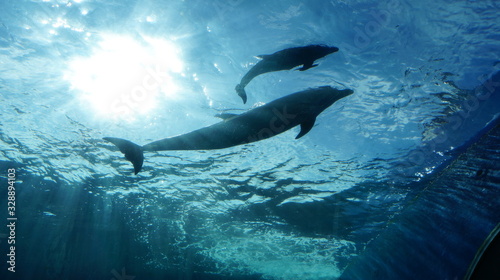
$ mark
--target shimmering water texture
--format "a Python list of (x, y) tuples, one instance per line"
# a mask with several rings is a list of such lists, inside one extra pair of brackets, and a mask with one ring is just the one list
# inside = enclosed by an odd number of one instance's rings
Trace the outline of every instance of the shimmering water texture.
[[(500, 220), (499, 116), (500, 112), (499, 1), (389, 1), (257, 0), (171, 1), (25, 0), (0, 1), (0, 191), (8, 193), (8, 169), (15, 169), (15, 273), (8, 271), (11, 229), (7, 227), (9, 195), (0, 199), (0, 279), (242, 279), (276, 280), (295, 279), (462, 279), (480, 246)], [(130, 140), (145, 154), (139, 173), (114, 144), (104, 138)], [(324, 99), (312, 94), (275, 105), (287, 97), (320, 91), (353, 91), (342, 98)], [(307, 46), (317, 45), (326, 52), (307, 52)], [(197, 141), (172, 143), (172, 139), (184, 140), (190, 134)], [(296, 118), (284, 121), (293, 109)]]

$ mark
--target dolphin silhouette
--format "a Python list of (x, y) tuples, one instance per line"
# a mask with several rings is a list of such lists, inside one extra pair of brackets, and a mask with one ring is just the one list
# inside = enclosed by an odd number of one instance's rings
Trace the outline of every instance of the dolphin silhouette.
[(302, 129), (295, 139), (300, 138), (311, 130), (318, 115), (336, 101), (354, 93), (349, 89), (340, 90), (327, 86), (323, 86), (294, 93), (248, 111), (240, 115), (236, 115), (216, 124), (184, 134), (152, 142), (143, 146), (138, 145), (130, 141), (118, 138), (110, 137), (102, 138), (117, 146), (127, 159), (133, 163), (135, 175), (141, 170), (144, 158), (143, 152), (178, 150), (206, 150), (221, 149), (258, 141), (269, 138), (284, 132), (300, 124)]
[(259, 75), (270, 72), (285, 70), (289, 70), (295, 67), (302, 65), (303, 67), (296, 69), (302, 71), (318, 66), (318, 64), (313, 64), (316, 60), (339, 50), (337, 47), (331, 47), (323, 45), (307, 45), (309, 46), (290, 48), (282, 50), (269, 55), (259, 55), (257, 57), (262, 59), (247, 72), (236, 87), (235, 89), (245, 105), (247, 99), (247, 95), (244, 88), (254, 78)]

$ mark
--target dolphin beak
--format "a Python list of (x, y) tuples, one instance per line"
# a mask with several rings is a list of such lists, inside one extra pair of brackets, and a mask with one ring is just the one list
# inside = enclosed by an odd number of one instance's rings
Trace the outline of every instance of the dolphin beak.
[(344, 91), (346, 95), (347, 96), (348, 96), (354, 93), (354, 91), (350, 89), (348, 89), (344, 90)]
[(354, 93), (354, 91), (350, 89), (345, 89), (343, 90), (338, 91), (339, 95), (339, 96), (338, 100), (339, 99), (346, 97)]

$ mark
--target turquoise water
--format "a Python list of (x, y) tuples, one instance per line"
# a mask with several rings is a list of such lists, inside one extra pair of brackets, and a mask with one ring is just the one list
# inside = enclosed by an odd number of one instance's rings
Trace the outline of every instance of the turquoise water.
[[(0, 1), (0, 147), (1, 187), (7, 195), (8, 169), (16, 169), (16, 273), (8, 272), (8, 231), (0, 230), (1, 274), (16, 279), (125, 279), (124, 274), (141, 279), (337, 279), (394, 279), (461, 279), (481, 242), (499, 221), (498, 141), (480, 141), (484, 135), (495, 138), (500, 106), (498, 87), (500, 21), (498, 1), (315, 1)], [(189, 132), (219, 122), (215, 114), (242, 112), (295, 92), (323, 85), (354, 90), (354, 94), (339, 101), (319, 115), (311, 132), (296, 141), (299, 127), (261, 142), (214, 151), (177, 151), (146, 153), (143, 170), (136, 176), (122, 154), (101, 138), (110, 136), (123, 138), (141, 144)], [(246, 88), (250, 100), (244, 105), (233, 88), (258, 60), (255, 56), (311, 44), (337, 46), (340, 50), (317, 61), (319, 66), (306, 71), (280, 71), (257, 76)], [(0, 217), (8, 218), (7, 199), (1, 199)], [(464, 156), (470, 157), (470, 170), (454, 168), (468, 163)], [(462, 244), (463, 250), (453, 250), (452, 244)], [(427, 218), (415, 217), (416, 213), (428, 213)], [(388, 255), (398, 259), (384, 262)]]

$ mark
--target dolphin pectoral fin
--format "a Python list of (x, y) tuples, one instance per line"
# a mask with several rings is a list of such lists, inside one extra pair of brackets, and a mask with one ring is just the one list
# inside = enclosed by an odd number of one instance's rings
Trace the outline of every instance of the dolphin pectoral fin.
[(144, 158), (143, 151), (142, 147), (130, 141), (123, 139), (111, 137), (104, 137), (103, 139), (116, 145), (119, 149), (125, 156), (126, 159), (133, 163), (135, 174), (139, 173), (142, 167)]
[(315, 123), (316, 118), (315, 117), (313, 118), (307, 119), (305, 122), (301, 123), (301, 130), (299, 134), (297, 135), (295, 139), (299, 139), (300, 138), (306, 134), (311, 130)]
[(297, 69), (297, 70), (302, 71), (304, 71), (314, 67), (318, 66), (318, 64), (312, 64), (312, 61), (311, 63), (307, 63), (302, 66), (302, 67)]
[(246, 91), (245, 91), (243, 86), (240, 84), (238, 84), (235, 89), (240, 97), (242, 98), (244, 104), (246, 104), (247, 100), (247, 96)]
[(272, 55), (266, 54), (262, 55), (258, 55), (254, 57), (261, 59), (265, 59), (271, 56)]

